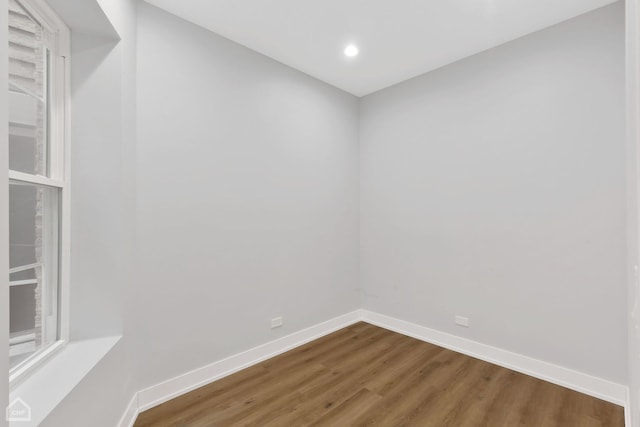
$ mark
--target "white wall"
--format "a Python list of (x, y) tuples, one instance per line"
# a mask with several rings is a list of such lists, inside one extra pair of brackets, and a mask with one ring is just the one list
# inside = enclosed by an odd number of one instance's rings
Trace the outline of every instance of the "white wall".
[[(358, 186), (357, 99), (294, 70), (146, 4), (139, 5), (138, 64), (137, 243), (140, 338), (138, 344), (142, 388), (359, 307), (357, 279), (357, 192)], [(270, 318), (283, 315), (285, 324), (278, 330), (270, 330)]]
[(640, 264), (640, 255), (638, 251), (638, 243), (640, 239), (638, 224), (638, 194), (639, 188), (638, 159), (640, 140), (639, 128), (640, 118), (640, 94), (639, 90), (640, 74), (640, 57), (638, 39), (640, 28), (640, 10), (638, 0), (625, 0), (626, 20), (627, 88), (627, 210), (627, 242), (628, 252), (627, 265), (628, 287), (627, 309), (628, 315), (627, 321), (628, 343), (628, 382), (630, 394), (628, 406), (631, 424), (629, 427), (640, 426), (640, 278), (636, 269)]
[[(625, 384), (626, 376), (624, 45), (623, 6), (618, 3), (480, 54), (361, 99), (361, 266), (365, 308)], [(470, 329), (454, 326), (454, 314), (470, 317)]]
[[(122, 261), (120, 253), (123, 247), (122, 223), (127, 220), (122, 215), (122, 172), (120, 144), (122, 138), (121, 115), (121, 97), (110, 94), (119, 94), (121, 86), (121, 50), (116, 41), (97, 39), (74, 33), (72, 41), (72, 71), (74, 84), (72, 90), (72, 113), (73, 117), (71, 166), (72, 253), (71, 276), (73, 301), (83, 301), (71, 304), (71, 319), (83, 318), (83, 322), (71, 322), (71, 339), (80, 339), (121, 333), (123, 316), (121, 299), (122, 279)], [(95, 103), (94, 99), (101, 99), (101, 103)]]

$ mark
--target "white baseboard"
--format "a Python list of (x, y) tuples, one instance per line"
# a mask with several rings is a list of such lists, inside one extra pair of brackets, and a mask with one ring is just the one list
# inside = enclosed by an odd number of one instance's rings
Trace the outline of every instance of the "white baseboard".
[(302, 345), (357, 322), (362, 321), (498, 365), (620, 405), (624, 406), (626, 423), (629, 427), (628, 390), (626, 386), (529, 357), (384, 315), (365, 310), (357, 310), (256, 347), (170, 379), (140, 391), (134, 396), (120, 422), (118, 427), (132, 427), (139, 413), (200, 387)]
[(501, 366), (589, 395), (620, 405), (625, 407), (627, 396), (626, 386), (553, 364), (474, 341), (387, 316), (368, 311), (362, 309), (363, 321), (378, 326), (476, 358)]
[(118, 424), (118, 427), (133, 427), (139, 412), (138, 409), (138, 393), (136, 392), (132, 398)]
[(141, 412), (155, 406), (207, 384), (285, 352), (357, 322), (363, 318), (360, 309), (338, 317), (267, 343), (176, 377), (138, 392), (138, 411)]
[(632, 427), (631, 413), (630, 402), (631, 402), (630, 397), (630, 391), (629, 387), (626, 387), (625, 394), (626, 399), (625, 402), (624, 408), (625, 422), (625, 426), (628, 427)]

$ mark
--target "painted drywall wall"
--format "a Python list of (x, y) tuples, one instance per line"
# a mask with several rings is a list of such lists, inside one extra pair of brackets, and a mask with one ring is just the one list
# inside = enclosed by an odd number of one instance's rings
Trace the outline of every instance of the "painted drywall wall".
[(71, 318), (83, 318), (85, 322), (72, 322), (71, 327), (71, 339), (84, 339), (96, 336), (106, 336), (120, 333), (122, 328), (121, 279), (122, 260), (119, 249), (123, 247), (122, 223), (128, 219), (122, 217), (122, 174), (120, 142), (122, 138), (121, 115), (121, 49), (116, 40), (101, 40), (75, 33), (72, 38), (72, 101), (73, 125), (72, 129), (71, 176), (72, 193), (71, 208), (73, 213), (71, 234), (72, 254), (71, 274), (72, 296), (84, 303), (71, 305)]
[[(623, 6), (618, 3), (493, 49), (362, 99), (361, 106), (361, 266), (365, 308), (624, 384), (626, 380), (625, 192), (624, 95), (624, 31)], [(470, 318), (469, 329), (454, 325), (455, 314)]]
[[(9, 232), (8, 228), (9, 218), (8, 209), (0, 209), (0, 276), (8, 279), (9, 259)], [(0, 342), (9, 342), (9, 291), (8, 286), (1, 286), (0, 291)], [(8, 351), (0, 352), (0, 370), (2, 374), (0, 382), (0, 409), (7, 408), (9, 396), (8, 377), (9, 368), (8, 361)], [(8, 43), (0, 43), (0, 87), (8, 88)], [(0, 139), (0, 182), (8, 182), (8, 138), (4, 137)], [(8, 103), (3, 101), (0, 105), (0, 134), (8, 136)], [(8, 40), (8, 14), (3, 12), (0, 16), (0, 28), (2, 32), (2, 40)], [(8, 186), (3, 184), (0, 188), (0, 206), (8, 207)], [(8, 11), (8, 0), (0, 0), (0, 10)], [(6, 425), (5, 417), (0, 416), (0, 426)]]
[[(139, 265), (137, 287), (141, 296), (137, 321), (141, 324), (138, 349), (142, 387), (147, 386), (358, 308), (357, 277), (358, 257), (357, 194), (358, 188), (357, 99), (312, 78), (146, 4), (139, 5), (138, 37), (137, 260)], [(280, 315), (285, 326), (271, 331), (270, 320)]]
[(640, 11), (638, 0), (625, 0), (626, 29), (626, 49), (627, 67), (626, 71), (627, 121), (627, 245), (628, 252), (627, 261), (627, 279), (628, 283), (627, 300), (628, 383), (629, 389), (628, 409), (629, 427), (640, 427), (640, 277), (637, 270), (640, 263), (640, 255), (638, 249), (640, 238), (638, 224), (638, 193), (639, 189), (638, 158), (640, 143), (640, 91), (640, 58), (638, 40), (639, 33)]

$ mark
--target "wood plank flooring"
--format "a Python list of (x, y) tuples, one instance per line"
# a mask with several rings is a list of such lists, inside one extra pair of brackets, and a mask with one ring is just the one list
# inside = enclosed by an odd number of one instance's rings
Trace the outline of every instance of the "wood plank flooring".
[(456, 426), (480, 426), (589, 427), (593, 426), (624, 427), (624, 417), (622, 407), (522, 374), (365, 323), (358, 323), (186, 394), (140, 414), (134, 427), (157, 426), (195, 427), (232, 426), (286, 427), (309, 426)]

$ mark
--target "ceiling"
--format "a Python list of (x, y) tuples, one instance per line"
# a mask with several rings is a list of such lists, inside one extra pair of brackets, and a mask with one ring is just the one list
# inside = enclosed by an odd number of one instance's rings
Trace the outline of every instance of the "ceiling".
[[(363, 96), (463, 58), (611, 3), (617, 0), (179, 0), (145, 0), (150, 3), (283, 63), (357, 96)], [(353, 58), (347, 58), (342, 51), (350, 42), (358, 46), (361, 54)]]

